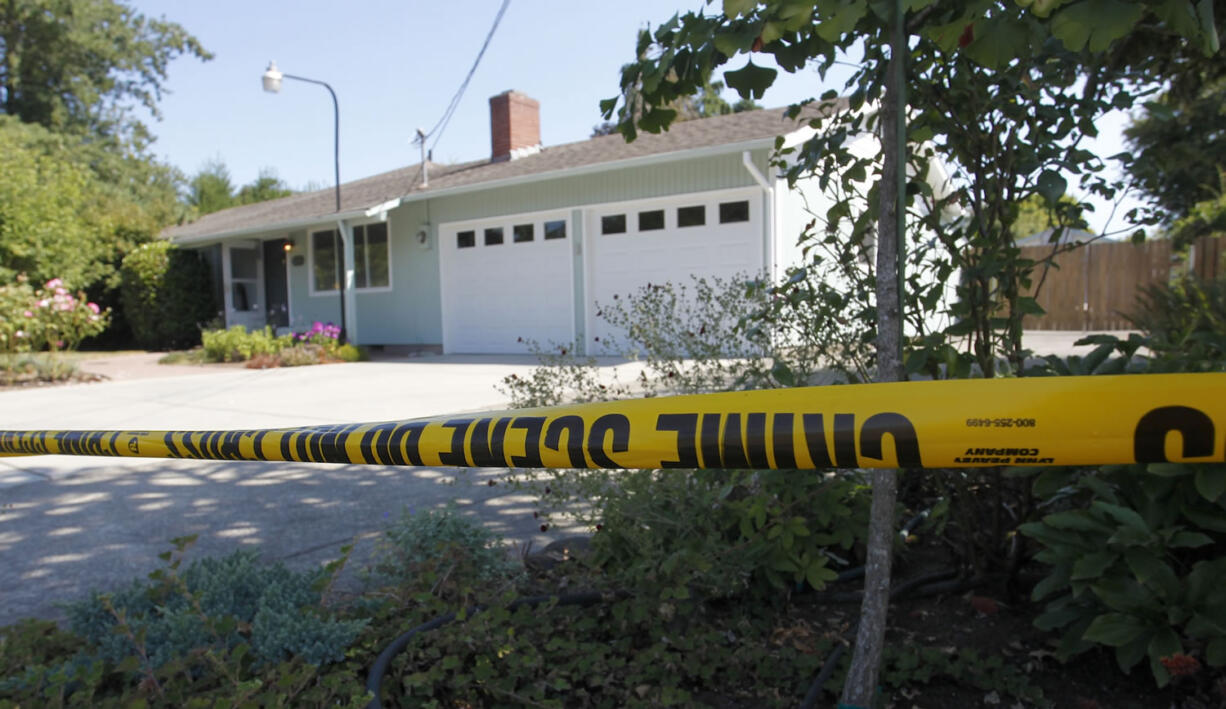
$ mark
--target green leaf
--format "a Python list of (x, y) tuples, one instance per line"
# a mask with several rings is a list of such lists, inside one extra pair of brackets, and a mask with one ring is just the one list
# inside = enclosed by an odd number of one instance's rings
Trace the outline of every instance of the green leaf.
[(1097, 500), (1092, 503), (1092, 508), (1101, 511), (1122, 524), (1137, 531), (1149, 534), (1151, 530), (1140, 515), (1135, 510)]
[(1120, 613), (1108, 613), (1097, 616), (1082, 637), (1087, 640), (1112, 647), (1119, 647), (1135, 641), (1150, 632), (1150, 627), (1146, 624), (1133, 616)]
[(832, 43), (838, 42), (844, 35), (852, 31), (856, 25), (867, 13), (867, 4), (861, 0), (842, 0), (837, 2), (827, 2), (816, 5), (821, 14), (817, 19), (816, 33), (820, 38)]
[(1195, 474), (1195, 485), (1197, 490), (1204, 499), (1210, 502), (1216, 502), (1226, 491), (1226, 468), (1218, 466), (1200, 468)]
[(1048, 204), (1054, 206), (1065, 193), (1067, 189), (1067, 181), (1058, 173), (1052, 170), (1046, 170), (1040, 174), (1037, 181), (1036, 188), (1037, 192), (1041, 195)]
[(1088, 47), (1091, 52), (1104, 52), (1114, 41), (1130, 33), (1144, 14), (1143, 5), (1117, 0), (1083, 0), (1063, 7), (1055, 13), (1050, 22), (1051, 34), (1061, 40), (1067, 49), (1076, 52)]
[(1168, 543), (1170, 547), (1179, 548), (1197, 548), (1212, 544), (1213, 540), (1209, 536), (1199, 532), (1183, 530), (1172, 535)]
[(1159, 686), (1164, 686), (1170, 681), (1169, 673), (1159, 660), (1163, 658), (1168, 658), (1174, 655), (1183, 653), (1183, 648), (1178, 636), (1171, 628), (1165, 627), (1157, 630), (1149, 644), (1148, 653), (1153, 674)]
[(1202, 45), (1204, 53), (1208, 56), (1217, 53), (1220, 48), (1219, 37), (1216, 30), (1213, 4), (1213, 0), (1201, 0), (1196, 5), (1197, 15), (1201, 25), (1200, 29), (1205, 39)]
[(1028, 55), (1030, 50), (1028, 33), (1026, 23), (1009, 16), (1004, 16), (979, 20), (973, 23), (974, 38), (964, 50), (964, 54), (976, 62), (990, 69), (998, 69), (1007, 65), (1015, 58)]
[(757, 0), (723, 0), (723, 14), (729, 18), (735, 18), (748, 13), (752, 12), (757, 5)]
[(741, 69), (724, 72), (725, 83), (731, 88), (735, 89), (742, 98), (762, 99), (766, 89), (772, 85), (777, 74), (775, 69), (757, 66), (751, 60)]
[(1074, 563), (1071, 580), (1079, 580), (1097, 579), (1120, 557), (1117, 553), (1105, 551), (1083, 556)]
[(1138, 581), (1160, 589), (1167, 602), (1175, 602), (1181, 594), (1181, 586), (1178, 578), (1169, 566), (1152, 553), (1142, 549), (1131, 549), (1124, 553), (1126, 562)]

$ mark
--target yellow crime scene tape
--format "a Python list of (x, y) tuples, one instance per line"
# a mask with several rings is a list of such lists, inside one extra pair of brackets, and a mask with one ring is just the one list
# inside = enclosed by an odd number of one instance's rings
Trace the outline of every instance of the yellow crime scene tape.
[(815, 387), (665, 397), (388, 422), (257, 430), (207, 431), (0, 431), (0, 455), (56, 454), (245, 461), (281, 461), (386, 465), (543, 468), (669, 468), (796, 469), (901, 467), (932, 468), (1008, 465), (1090, 465), (1141, 462), (1222, 462), (1226, 454), (1226, 374), (1173, 374), (917, 382)]

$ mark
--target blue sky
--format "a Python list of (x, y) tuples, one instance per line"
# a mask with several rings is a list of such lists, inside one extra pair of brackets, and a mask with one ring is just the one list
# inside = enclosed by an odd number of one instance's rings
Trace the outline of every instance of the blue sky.
[[(287, 80), (280, 94), (264, 93), (260, 79), (270, 59), (283, 71), (331, 83), (339, 98), (341, 180), (349, 181), (417, 162), (419, 149), (409, 141), (418, 127), (428, 130), (438, 121), (473, 61), (500, 5), (500, 0), (372, 0), (234, 1), (130, 0), (138, 12), (179, 22), (216, 56), (209, 63), (181, 57), (170, 65), (162, 121), (153, 124), (155, 154), (190, 174), (215, 157), (227, 164), (236, 185), (251, 181), (263, 167), (271, 168), (293, 188), (332, 186), (332, 104), (324, 88)], [(438, 163), (486, 158), (490, 151), (488, 97), (513, 88), (540, 100), (542, 141), (546, 146), (586, 139), (600, 120), (598, 102), (617, 93), (619, 67), (632, 58), (637, 29), (665, 21), (676, 11), (702, 8), (702, 0), (622, 0), (612, 3), (577, 0), (512, 0), (501, 24), (433, 155)], [(761, 104), (777, 107), (842, 86), (842, 78), (809, 72), (781, 74)], [(1103, 155), (1119, 152), (1119, 118), (1104, 125)], [(1100, 226), (1108, 206), (1102, 205), (1092, 223)], [(746, 61), (737, 58), (729, 68), (737, 68)]]

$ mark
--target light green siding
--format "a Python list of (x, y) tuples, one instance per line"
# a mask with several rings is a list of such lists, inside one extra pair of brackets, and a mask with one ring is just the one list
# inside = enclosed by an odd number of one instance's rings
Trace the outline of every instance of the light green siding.
[[(742, 163), (741, 152), (724, 155), (540, 181), (508, 186), (430, 200), (434, 224), (456, 221), (662, 196), (712, 190), (751, 186), (755, 184)], [(754, 152), (755, 163), (767, 175), (766, 149)]]
[(358, 341), (363, 344), (438, 344), (442, 342), (438, 251), (436, 235), (432, 227), (428, 247), (421, 246), (416, 239), (416, 231), (428, 223), (425, 203), (410, 203), (389, 213), (389, 234), (391, 242), (391, 291), (357, 293)]

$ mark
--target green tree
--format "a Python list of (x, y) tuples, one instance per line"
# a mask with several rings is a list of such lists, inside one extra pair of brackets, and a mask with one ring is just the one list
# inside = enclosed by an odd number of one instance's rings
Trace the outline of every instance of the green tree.
[[(794, 0), (724, 0), (721, 13), (686, 13), (639, 35), (635, 61), (622, 68), (620, 95), (600, 104), (606, 120), (616, 115), (620, 132), (632, 141), (640, 130), (659, 133), (677, 118), (676, 100), (698, 92), (715, 70), (739, 54), (751, 55), (744, 67), (724, 72), (724, 80), (745, 98), (760, 98), (778, 72), (754, 64), (753, 53), (769, 53), (786, 72), (813, 65), (822, 76), (852, 48), (863, 48), (863, 61), (847, 85), (849, 111), (827, 103), (809, 122), (820, 131), (801, 148), (781, 150), (791, 180), (811, 175), (842, 187), (842, 195), (827, 215), (828, 230), (809, 239), (835, 234), (855, 245), (875, 237), (877, 248), (876, 291), (877, 369), (886, 381), (897, 378), (902, 285), (890, 247), (902, 244), (896, 196), (904, 195), (915, 210), (912, 218), (937, 235), (948, 256), (936, 272), (938, 286), (959, 269), (963, 274), (952, 313), (958, 322), (925, 342), (935, 346), (908, 356), (908, 365), (922, 369), (933, 354), (949, 352), (948, 368), (969, 355), (987, 377), (994, 373), (999, 346), (1016, 368), (1024, 358), (1021, 342), (1021, 317), (1040, 311), (1032, 299), (1020, 296), (1036, 264), (1021, 259), (1012, 237), (1018, 203), (1036, 194), (1057, 211), (1068, 186), (1061, 171), (1077, 173), (1084, 189), (1108, 196), (1118, 188), (1101, 177), (1102, 161), (1078, 145), (1094, 128), (1094, 119), (1112, 107), (1125, 108), (1159, 79), (1151, 53), (1134, 52), (1138, 44), (1172, 54), (1187, 44), (1208, 55), (1219, 49), (1211, 3), (1185, 0), (964, 1), (900, 0), (894, 4), (852, 1), (816, 5)], [(895, 500), (893, 472), (875, 475), (864, 603), (843, 704), (868, 707), (873, 701), (885, 625)], [(911, 151), (912, 175), (928, 176), (934, 151), (953, 167), (954, 177), (946, 192), (933, 191), (923, 180), (906, 180), (895, 151), (909, 141), (921, 147)], [(883, 159), (852, 154), (849, 139), (872, 132), (881, 135)], [(905, 281), (913, 312), (930, 307), (932, 291), (913, 279)], [(943, 336), (968, 335), (970, 353), (953, 353)], [(900, 95), (906, 92), (910, 124), (905, 140), (901, 135)], [(1063, 210), (1065, 219), (1078, 220), (1077, 210)], [(872, 184), (866, 194), (857, 185)]]
[(157, 104), (165, 90), (168, 63), (183, 53), (206, 61), (212, 56), (179, 24), (148, 18), (117, 0), (5, 0), (0, 6), (0, 111), (56, 131), (83, 134), (93, 139), (106, 138), (122, 142), (129, 137), (142, 144), (149, 137), (145, 126), (130, 115), (133, 105), (141, 106), (158, 118)]
[(255, 180), (236, 189), (229, 171), (220, 158), (214, 158), (203, 165), (187, 183), (186, 203), (194, 212), (196, 217), (236, 206), (251, 204), (288, 196), (294, 192), (277, 175), (272, 168), (262, 168)]
[(280, 198), (294, 194), (292, 190), (276, 175), (276, 171), (271, 168), (262, 168), (254, 181), (241, 187), (236, 196), (238, 204), (246, 205)]
[(220, 159), (215, 158), (204, 164), (189, 180), (186, 200), (199, 216), (229, 208), (236, 205), (235, 191), (229, 170)]
[(1220, 191), (1219, 175), (1226, 170), (1226, 75), (1215, 79), (1211, 78), (1183, 92), (1169, 91), (1157, 100), (1146, 104), (1143, 114), (1126, 129), (1125, 133), (1133, 154), (1127, 168), (1133, 185), (1145, 196), (1163, 221), (1170, 221), (1190, 215), (1197, 204), (1215, 198)]
[(116, 215), (105, 209), (106, 197), (93, 172), (75, 159), (64, 139), (38, 126), (24, 125), (8, 117), (0, 117), (0, 154), (4, 155), (5, 167), (0, 172), (0, 282), (8, 282), (22, 272), (39, 284), (58, 276), (76, 287), (88, 287), (108, 275), (108, 263), (113, 255), (110, 243), (99, 236), (113, 227)]

